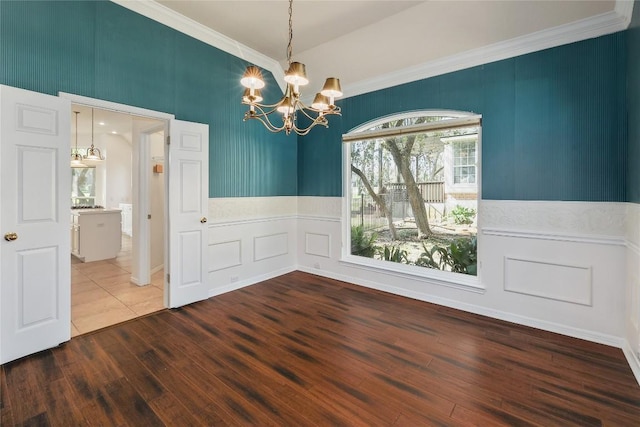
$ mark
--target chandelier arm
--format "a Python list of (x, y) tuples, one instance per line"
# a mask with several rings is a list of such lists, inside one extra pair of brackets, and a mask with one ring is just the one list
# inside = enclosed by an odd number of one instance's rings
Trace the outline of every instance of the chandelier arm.
[(277, 111), (277, 106), (280, 104), (275, 104), (275, 106), (269, 106), (266, 108), (272, 108), (266, 111), (264, 110), (260, 104), (253, 104), (253, 105), (258, 111), (259, 112), (254, 111), (252, 114), (250, 110), (246, 112), (251, 116), (256, 117), (263, 117), (267, 118), (273, 113)]
[(293, 130), (297, 135), (304, 136), (308, 134), (311, 130), (313, 128), (317, 125), (321, 125), (327, 128), (328, 128), (328, 123), (325, 119), (325, 121), (317, 122), (317, 124), (315, 120), (312, 124), (305, 128), (301, 128), (297, 127), (294, 123)]
[(249, 106), (253, 106), (258, 108), (262, 110), (269, 109), (272, 111), (276, 110), (279, 105), (280, 107), (280, 102), (273, 104), (266, 104), (254, 102), (254, 103), (243, 101), (242, 100), (242, 104)]
[(249, 111), (245, 113), (244, 120), (245, 121), (249, 119), (256, 119), (260, 121), (267, 129), (273, 132), (279, 132), (285, 129), (286, 127), (284, 124), (280, 127), (276, 126), (270, 121), (269, 116), (276, 109), (266, 112), (258, 106), (259, 114), (253, 113), (253, 114)]
[(285, 126), (279, 127), (275, 127), (265, 116), (266, 120), (261, 117), (255, 116), (248, 116), (250, 117), (245, 117), (245, 120), (250, 119), (255, 119), (262, 123), (266, 129), (273, 133), (277, 133), (282, 131), (285, 130)]

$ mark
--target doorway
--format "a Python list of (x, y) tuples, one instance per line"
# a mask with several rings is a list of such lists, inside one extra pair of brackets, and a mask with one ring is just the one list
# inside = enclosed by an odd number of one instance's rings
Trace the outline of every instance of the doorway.
[(27, 90), (0, 85), (0, 165), (2, 209), (0, 217), (6, 241), (0, 248), (2, 264), (0, 271), (0, 363), (5, 363), (60, 344), (70, 339), (71, 333), (70, 213), (71, 161), (69, 146), (71, 139), (71, 103), (161, 120), (165, 123), (165, 133), (168, 137), (165, 151), (168, 162), (164, 171), (166, 204), (164, 306), (174, 308), (209, 298), (207, 258), (209, 227), (207, 223), (209, 186), (209, 125), (178, 120), (171, 114), (60, 92), (57, 97)]
[[(72, 209), (71, 303), (71, 336), (79, 335), (163, 309), (165, 288), (164, 278), (166, 189), (164, 160), (166, 121), (82, 104), (72, 104), (72, 149), (84, 154), (91, 145), (100, 151), (105, 160), (72, 169), (71, 205)], [(106, 246), (105, 239), (87, 239), (84, 234), (92, 232), (91, 227), (114, 228), (105, 234), (111, 237), (117, 233), (117, 246), (98, 257), (85, 257), (91, 250), (91, 245)], [(120, 219), (111, 225), (107, 218), (115, 214)], [(104, 215), (105, 220), (87, 222), (86, 218), (94, 219)]]

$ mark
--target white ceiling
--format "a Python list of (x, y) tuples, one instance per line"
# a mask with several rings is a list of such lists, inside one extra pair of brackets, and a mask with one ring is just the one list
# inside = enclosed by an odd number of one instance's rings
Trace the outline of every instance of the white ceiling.
[[(558, 29), (568, 27), (583, 31), (583, 38), (593, 37), (594, 33), (584, 28), (600, 25), (618, 15), (624, 0), (571, 0), (567, 1), (525, 0), (490, 0), (372, 1), (344, 0), (340, 1), (296, 0), (293, 5), (293, 60), (306, 64), (311, 84), (305, 92), (315, 93), (329, 75), (339, 77), (347, 95), (363, 92), (362, 84), (391, 75), (473, 52), (477, 55), (501, 44), (541, 34), (550, 34), (558, 39), (557, 44), (563, 43), (563, 31)], [(286, 49), (288, 33), (288, 0), (234, 1), (178, 0), (158, 0), (154, 5), (157, 12), (159, 7), (186, 20), (221, 34), (279, 63), (281, 68), (286, 68)], [(614, 28), (599, 31), (596, 35), (619, 30)], [(117, 2), (128, 8), (126, 0)], [(572, 41), (582, 36), (578, 35), (566, 40)]]

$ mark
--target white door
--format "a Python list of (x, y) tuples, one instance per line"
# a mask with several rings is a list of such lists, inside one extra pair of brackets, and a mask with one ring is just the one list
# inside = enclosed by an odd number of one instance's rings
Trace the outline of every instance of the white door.
[(201, 300), (206, 299), (208, 295), (207, 278), (208, 274), (207, 261), (208, 236), (207, 232), (208, 196), (208, 125), (172, 120), (170, 125), (169, 164), (168, 170), (169, 188), (168, 206), (169, 218), (169, 293), (168, 297), (169, 307), (173, 308)]
[(55, 346), (70, 339), (70, 203), (69, 192), (71, 175), (70, 168), (70, 102), (65, 99), (0, 85), (0, 299), (0, 364)]

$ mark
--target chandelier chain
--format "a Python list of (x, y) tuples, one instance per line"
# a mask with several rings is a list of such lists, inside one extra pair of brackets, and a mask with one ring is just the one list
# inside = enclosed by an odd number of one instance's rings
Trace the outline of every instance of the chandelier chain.
[(289, 30), (287, 50), (287, 59), (288, 65), (291, 65), (292, 49), (293, 28), (292, 27), (292, 8), (293, 0), (289, 0), (289, 7), (288, 11), (289, 15)]

